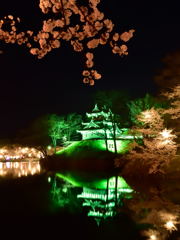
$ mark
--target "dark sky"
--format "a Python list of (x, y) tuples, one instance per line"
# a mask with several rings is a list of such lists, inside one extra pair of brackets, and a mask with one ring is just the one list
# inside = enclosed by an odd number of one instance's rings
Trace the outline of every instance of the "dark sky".
[[(116, 25), (119, 32), (126, 30), (132, 29), (136, 30), (134, 37), (128, 44), (129, 50), (129, 55), (122, 58), (111, 54), (110, 48), (102, 48), (98, 50), (95, 61), (96, 67), (102, 74), (103, 78), (97, 82), (95, 86), (91, 87), (83, 85), (81, 74), (83, 67), (82, 55), (71, 51), (71, 46), (61, 48), (53, 51), (40, 60), (30, 54), (25, 47), (12, 45), (6, 45), (0, 42), (0, 48), (4, 53), (0, 55), (1, 73), (1, 85), (0, 100), (1, 104), (0, 137), (9, 136), (42, 114), (53, 113), (62, 114), (70, 112), (84, 112), (92, 107), (92, 94), (98, 90), (118, 89), (122, 91), (127, 90), (130, 94), (141, 96), (147, 92), (153, 93), (157, 90), (153, 82), (153, 77), (158, 69), (162, 66), (161, 59), (168, 53), (180, 49), (180, 31), (179, 8), (175, 5), (170, 6), (158, 5), (149, 6), (146, 4), (142, 5), (136, 1), (133, 5), (129, 3), (123, 3), (119, 0), (114, 0), (108, 1), (102, 0), (101, 9), (103, 9), (107, 17), (111, 18)], [(38, 0), (27, 0), (25, 1), (18, 0), (14, 1), (3, 1), (3, 6), (1, 3), (0, 17), (10, 14), (20, 17), (24, 23), (23, 27), (26, 29), (40, 29), (42, 19), (48, 17), (43, 15), (38, 7)]]

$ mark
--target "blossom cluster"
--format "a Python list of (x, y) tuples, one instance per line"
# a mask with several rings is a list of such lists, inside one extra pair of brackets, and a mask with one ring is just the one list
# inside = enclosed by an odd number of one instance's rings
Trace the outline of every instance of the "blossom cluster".
[(171, 117), (171, 119), (179, 119), (180, 117), (180, 86), (178, 83), (176, 86), (172, 88), (169, 92), (163, 92), (162, 95), (166, 97), (169, 101), (170, 99), (171, 107), (168, 109), (164, 110), (164, 114), (169, 114)]
[[(1, 20), (0, 25), (0, 39), (8, 43), (26, 44), (29, 49), (31, 54), (35, 55), (39, 58), (43, 58), (46, 54), (56, 48), (60, 47), (64, 41), (69, 42), (75, 52), (82, 52), (87, 57), (89, 50), (93, 50), (99, 46), (109, 44), (114, 54), (119, 54), (120, 56), (128, 54), (128, 48), (126, 44), (133, 36), (134, 30), (130, 30), (123, 33), (114, 32), (114, 24), (111, 19), (105, 18), (104, 13), (100, 11), (97, 6), (102, 0), (89, 0), (85, 6), (79, 4), (79, 1), (73, 0), (40, 0), (39, 6), (44, 15), (50, 12), (54, 13), (54, 17), (43, 21), (42, 29), (36, 34), (32, 31), (17, 33), (16, 22), (21, 20), (19, 18), (15, 21), (13, 16), (10, 15)], [(91, 69), (90, 73), (91, 77), (87, 78), (83, 73), (83, 82), (94, 86), (94, 81), (101, 78), (101, 75), (96, 70), (92, 69), (94, 65), (94, 61), (92, 61), (92, 58), (87, 58), (85, 63), (85, 68)], [(5, 30), (4, 25), (9, 25), (11, 30)]]

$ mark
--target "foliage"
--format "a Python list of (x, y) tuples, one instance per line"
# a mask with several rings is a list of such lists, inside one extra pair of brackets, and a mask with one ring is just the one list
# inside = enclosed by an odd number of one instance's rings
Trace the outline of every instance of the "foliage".
[(155, 134), (159, 131), (163, 129), (164, 123), (164, 118), (163, 120), (162, 116), (159, 111), (154, 109), (155, 108), (150, 108), (152, 109), (146, 110), (144, 111), (140, 113), (140, 114), (136, 116), (137, 122), (142, 124), (140, 125), (139, 123), (138, 126), (142, 126), (142, 131), (140, 128), (139, 131), (144, 133), (144, 135), (150, 134), (149, 135), (154, 133)]
[(128, 110), (126, 104), (128, 100), (129, 102), (129, 97), (127, 93), (123, 91), (114, 90), (110, 90), (108, 91), (97, 91), (94, 95), (94, 102), (95, 102), (101, 107), (105, 107), (106, 110), (111, 109), (113, 113), (118, 114), (119, 118), (119, 120), (123, 126), (127, 126), (129, 122), (128, 114)]
[(170, 108), (167, 108), (169, 109), (163, 111), (164, 114), (169, 114), (172, 119), (176, 119), (180, 118), (180, 85), (176, 85), (172, 88), (171, 88), (169, 92), (163, 92), (162, 95), (166, 97), (170, 102)]
[[(144, 138), (143, 145), (143, 146), (137, 144), (133, 146), (136, 147), (128, 154), (126, 158), (129, 163), (128, 162), (130, 168), (134, 163), (138, 163), (144, 165), (144, 169), (148, 168), (148, 174), (164, 173), (166, 167), (168, 166), (175, 156), (177, 151), (177, 147), (175, 142), (171, 139), (164, 139), (162, 136), (162, 132), (160, 132), (160, 134), (155, 137), (151, 138)], [(173, 134), (173, 138), (175, 137)]]
[(176, 51), (168, 54), (162, 59), (164, 66), (162, 69), (160, 69), (154, 79), (155, 83), (159, 86), (162, 91), (163, 88), (163, 91), (168, 91), (172, 88), (179, 84), (180, 80), (180, 51)]
[[(131, 152), (125, 157), (127, 162), (126, 169), (132, 169), (137, 163), (144, 166), (144, 171), (146, 168), (149, 174), (164, 173), (167, 166), (169, 166), (170, 162), (174, 160), (177, 153), (178, 145), (175, 141), (176, 135), (172, 133), (172, 129), (166, 129), (165, 123), (163, 118), (166, 113), (170, 114), (173, 119), (179, 118), (179, 105), (174, 104), (168, 109), (156, 109), (152, 108), (148, 110), (142, 112), (136, 116), (137, 122), (142, 122), (142, 124), (139, 128), (139, 125), (134, 127), (131, 131), (140, 132), (143, 134), (143, 143), (144, 144), (140, 145), (135, 142), (133, 143)], [(172, 93), (165, 93), (163, 94), (169, 98), (172, 98), (174, 103), (178, 102), (179, 94), (179, 88), (178, 86), (173, 89)], [(120, 159), (116, 159), (115, 165), (120, 167)]]
[(66, 116), (65, 121), (67, 126), (65, 130), (65, 133), (67, 141), (70, 141), (77, 136), (76, 130), (79, 130), (81, 128), (82, 120), (82, 116), (76, 113), (70, 113)]
[(101, 45), (105, 45), (109, 44), (112, 49), (112, 52), (121, 56), (128, 54), (126, 42), (127, 42), (132, 38), (134, 31), (132, 29), (126, 32), (120, 33), (115, 32), (113, 23), (109, 18), (105, 18), (104, 14), (96, 7), (102, 0), (90, 0), (85, 2), (85, 5), (81, 5), (81, 0), (40, 0), (39, 7), (44, 14), (48, 14), (51, 13), (52, 17), (43, 21), (41, 30), (37, 34), (30, 30), (23, 32), (18, 32), (16, 24), (20, 22), (20, 18), (15, 18), (11, 15), (9, 15), (0, 21), (0, 40), (6, 43), (16, 43), (20, 45), (25, 44), (29, 49), (31, 54), (35, 55), (39, 58), (43, 58), (46, 54), (56, 48), (59, 48), (63, 42), (71, 43), (70, 44), (75, 52), (84, 52), (85, 58), (85, 69), (82, 73), (83, 77), (84, 77), (83, 82), (90, 85), (94, 85), (94, 81), (100, 79), (101, 75), (93, 68), (94, 64), (94, 55), (91, 50), (93, 50)]
[(59, 139), (63, 139), (64, 135), (64, 131), (68, 126), (65, 121), (64, 117), (62, 115), (61, 117), (54, 114), (53, 114), (49, 116), (48, 123), (48, 135), (51, 137), (53, 146), (54, 146), (54, 150), (56, 153), (57, 140)]
[(155, 109), (167, 107), (169, 105), (165, 102), (163, 102), (147, 93), (145, 96), (146, 97), (136, 99), (134, 100), (129, 101), (127, 104), (129, 111), (130, 118), (132, 123), (136, 125), (137, 124), (142, 124), (137, 118), (137, 114), (138, 116), (141, 112), (152, 109), (153, 108)]
[(94, 140), (85, 140), (83, 141), (75, 142), (70, 145), (64, 149), (56, 153), (60, 155), (62, 155), (63, 154), (67, 156), (71, 156), (71, 158), (75, 157), (80, 158), (94, 156), (95, 158), (95, 153), (99, 152), (104, 151), (106, 150), (104, 145), (104, 141), (102, 140), (92, 141)]
[[(16, 141), (16, 142), (25, 146), (34, 147), (42, 151), (44, 155), (47, 155), (47, 146), (51, 144), (53, 145), (54, 149), (55, 153), (56, 152), (57, 142), (58, 144), (62, 144), (67, 140), (71, 140), (72, 133), (74, 133), (79, 126), (79, 125), (81, 121), (81, 116), (77, 114), (73, 113), (72, 113), (65, 116), (59, 116), (55, 114), (48, 114), (40, 117), (34, 120), (30, 126), (28, 128), (21, 130)], [(69, 139), (68, 139), (67, 134), (69, 134)]]
[[(179, 223), (180, 206), (175, 203), (175, 202), (171, 200), (167, 194), (168, 188), (168, 184), (163, 182), (163, 192), (161, 188), (162, 187), (160, 183), (157, 184), (157, 179), (154, 186), (151, 181), (148, 185), (143, 186), (144, 189), (142, 189), (140, 194), (138, 190), (132, 199), (125, 202), (132, 213), (132, 216), (136, 223), (145, 224), (150, 228), (142, 232), (143, 236), (149, 237), (146, 239), (168, 239), (169, 234), (177, 230), (177, 226)], [(171, 182), (170, 189), (170, 193), (172, 193), (178, 189), (175, 186), (173, 187)]]

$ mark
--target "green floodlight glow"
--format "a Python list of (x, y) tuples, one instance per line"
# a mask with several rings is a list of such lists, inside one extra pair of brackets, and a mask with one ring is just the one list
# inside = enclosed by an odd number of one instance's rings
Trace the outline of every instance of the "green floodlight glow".
[[(108, 180), (102, 180), (99, 184), (99, 188), (93, 189), (84, 187), (82, 193), (77, 195), (77, 198), (84, 199), (84, 201), (81, 206), (88, 207), (89, 207), (89, 211), (87, 214), (88, 217), (92, 217), (100, 219), (104, 219), (113, 217), (117, 214), (116, 209), (117, 205), (122, 206), (122, 200), (123, 198), (128, 199), (132, 198), (132, 194), (128, 194), (134, 192), (122, 177), (112, 177)], [(99, 225), (99, 222), (96, 223)]]
[[(122, 177), (118, 176), (117, 179), (117, 186), (118, 190), (120, 188), (130, 188), (130, 187)], [(113, 188), (114, 190), (116, 183), (116, 177), (113, 177), (109, 179), (109, 188)]]
[[(60, 155), (65, 154), (66, 156), (73, 157), (73, 156), (78, 154), (79, 157), (86, 154), (87, 150), (88, 149), (92, 149), (92, 153), (96, 151), (107, 151), (106, 147), (106, 143), (104, 139), (91, 139), (87, 140), (79, 141), (72, 143), (72, 144), (57, 152), (56, 151), (56, 155)], [(117, 149), (118, 153), (122, 154), (127, 152), (129, 144), (132, 142), (132, 139), (126, 139), (122, 140), (118, 139), (119, 140), (116, 140)], [(114, 141), (109, 139), (108, 141), (107, 139), (108, 151), (113, 152), (114, 152)]]
[(115, 214), (114, 213), (113, 211), (108, 211), (104, 213), (102, 213), (98, 211), (90, 211), (88, 214), (88, 216), (99, 217), (111, 217)]
[(81, 187), (81, 183), (77, 182), (76, 180), (69, 176), (66, 176), (60, 173), (56, 173), (55, 176), (66, 181), (70, 183), (74, 186), (77, 187)]
[[(129, 140), (116, 140), (117, 152), (120, 153), (125, 153), (128, 149), (128, 145), (129, 145), (131, 141)], [(95, 140), (96, 144), (96, 146), (101, 150), (105, 150), (103, 151), (107, 150), (106, 148), (106, 144), (104, 140)], [(113, 152), (115, 151), (114, 146), (114, 140), (107, 140), (108, 150), (108, 151)]]
[(114, 194), (109, 194), (108, 197), (106, 193), (102, 194), (98, 194), (98, 193), (96, 194), (92, 193), (88, 193), (82, 192), (82, 194), (77, 195), (77, 198), (83, 198), (87, 199), (100, 200), (106, 201), (107, 199), (110, 200), (115, 198), (115, 194), (113, 193)]
[[(73, 186), (78, 187), (85, 187), (97, 189), (107, 189), (107, 179), (101, 179), (95, 180), (91, 182), (83, 181), (83, 178), (80, 182), (80, 180), (76, 180), (76, 177), (70, 176), (69, 175), (65, 176), (65, 175), (60, 173), (56, 173), (56, 175), (57, 177), (66, 181), (73, 185)], [(117, 187), (119, 192), (126, 192), (128, 193), (133, 192), (132, 188), (129, 186), (123, 177), (118, 176), (117, 183)], [(109, 180), (108, 184), (108, 188), (113, 190), (115, 189), (116, 181), (116, 177), (111, 177)]]
[(120, 192), (131, 193), (135, 190), (129, 189), (123, 189), (119, 188), (118, 191)]
[(82, 145), (83, 143), (80, 141), (76, 141), (78, 142), (75, 142), (60, 150), (56, 152), (56, 155), (58, 155), (66, 153), (66, 155), (69, 155), (74, 152), (77, 148), (77, 147)]
[(50, 184), (51, 180), (51, 177), (48, 177), (48, 181)]
[[(102, 204), (101, 204), (97, 206), (105, 209), (106, 208), (111, 208), (115, 207), (115, 202), (108, 202), (110, 203)], [(92, 202), (88, 201), (84, 202), (83, 202), (82, 206), (90, 206), (91, 207)]]
[[(126, 182), (123, 177), (118, 176), (117, 183), (117, 188), (120, 189), (129, 189), (133, 190), (131, 188)], [(106, 189), (107, 187), (107, 179), (103, 179), (103, 180), (98, 181), (96, 187), (96, 188), (101, 189)], [(116, 179), (116, 177), (112, 177), (109, 179), (109, 183), (108, 188), (111, 189), (115, 189)]]
[[(69, 175), (64, 175), (60, 173), (55, 173), (55, 181), (52, 186), (52, 198), (53, 208), (55, 209), (69, 205), (71, 200), (68, 193), (68, 189), (66, 184), (59, 188), (57, 182), (58, 178), (60, 178), (76, 187), (83, 187), (82, 193), (77, 195), (77, 199), (83, 199), (82, 206), (84, 207), (88, 207), (89, 209), (87, 216), (102, 219), (110, 218), (116, 215), (116, 207), (119, 203), (121, 207), (122, 205), (121, 199), (125, 198), (126, 199), (132, 198), (132, 194), (128, 194), (133, 192), (133, 191), (123, 178), (119, 176), (117, 177), (112, 177), (108, 179), (103, 179), (92, 182), (93, 188), (90, 187), (90, 183), (86, 188), (86, 184), (81, 181), (76, 180), (76, 178)], [(53, 180), (49, 177), (48, 177), (48, 182)], [(117, 186), (117, 191), (116, 189)]]
[[(77, 198), (83, 198), (88, 199), (101, 200), (106, 201), (107, 199), (107, 195), (105, 194), (98, 194), (90, 193), (82, 192), (81, 194), (77, 195)], [(110, 200), (113, 196), (114, 198), (114, 195), (110, 195), (109, 198)]]
[[(111, 200), (115, 198), (115, 190), (114, 192), (110, 192), (110, 190), (107, 196), (107, 192), (101, 193), (86, 192), (86, 191), (85, 189), (82, 193), (77, 195), (77, 198), (82, 198), (86, 199), (99, 200), (107, 201), (108, 200), (106, 199)], [(120, 189), (119, 191), (118, 189), (117, 196), (120, 197), (121, 193), (131, 193), (134, 191), (131, 189)]]

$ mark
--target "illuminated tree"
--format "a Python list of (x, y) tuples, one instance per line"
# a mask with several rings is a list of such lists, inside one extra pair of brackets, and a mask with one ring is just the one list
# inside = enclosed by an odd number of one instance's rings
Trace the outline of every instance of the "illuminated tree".
[(67, 115), (66, 118), (66, 126), (67, 126), (65, 130), (65, 134), (67, 142), (68, 141), (70, 141), (73, 136), (73, 134), (75, 134), (77, 129), (78, 130), (79, 130), (81, 126), (82, 122), (82, 116), (76, 113), (71, 113)]
[(132, 38), (134, 31), (132, 29), (126, 32), (121, 33), (115, 32), (115, 26), (111, 19), (105, 18), (104, 13), (100, 11), (97, 6), (102, 0), (93, 0), (85, 1), (85, 5), (82, 5), (80, 0), (40, 0), (39, 5), (41, 11), (45, 14), (51, 13), (53, 17), (43, 21), (41, 30), (37, 33), (31, 30), (29, 30), (22, 32), (18, 32), (18, 25), (21, 19), (9, 15), (0, 21), (0, 40), (6, 43), (16, 43), (20, 45), (25, 44), (29, 50), (31, 54), (35, 55), (39, 58), (43, 58), (46, 54), (56, 48), (59, 48), (65, 42), (69, 43), (74, 51), (83, 53), (85, 57), (85, 68), (82, 73), (83, 77), (83, 81), (85, 84), (94, 85), (94, 81), (100, 79), (101, 75), (94, 68), (94, 57), (93, 50), (101, 45), (105, 45), (109, 44), (112, 49), (112, 52), (121, 56), (128, 54), (128, 49), (126, 43)]
[(170, 102), (170, 108), (167, 109), (162, 112), (165, 114), (169, 114), (172, 120), (173, 119), (179, 119), (180, 117), (180, 85), (176, 85), (172, 88), (169, 88), (171, 89), (167, 92), (163, 92), (162, 95), (166, 97)]
[[(143, 126), (140, 128), (135, 127), (132, 131), (139, 132), (142, 134), (143, 137), (141, 145), (134, 141), (132, 144), (132, 149), (125, 158), (127, 162), (127, 164), (125, 168), (125, 172), (132, 171), (133, 166), (139, 167), (141, 166), (146, 176), (146, 170), (149, 174), (164, 173), (166, 169), (170, 162), (174, 160), (177, 152), (177, 145), (175, 141), (176, 135), (172, 134), (170, 129), (166, 129), (164, 125), (164, 121), (161, 114), (156, 110), (152, 108), (143, 112), (137, 116), (137, 120), (142, 122)], [(115, 165), (120, 166), (121, 159), (116, 159)]]
[[(141, 189), (140, 193), (137, 186), (137, 191), (133, 198), (125, 202), (127, 206), (132, 212), (132, 217), (136, 223), (144, 224), (143, 223), (147, 225), (149, 229), (142, 232), (142, 234), (152, 240), (163, 239), (161, 240), (169, 239), (168, 237), (172, 231), (177, 231), (179, 222), (180, 206), (172, 200), (170, 200), (166, 193), (169, 191), (168, 183), (167, 185), (163, 183), (163, 186), (161, 186), (161, 183), (156, 181), (156, 185), (152, 185), (152, 181), (148, 187), (148, 184), (143, 187), (139, 186)], [(174, 189), (171, 185), (171, 193), (175, 192), (175, 186)]]
[[(155, 77), (155, 81), (160, 87), (160, 89), (161, 95), (166, 97), (166, 101), (168, 99), (170, 102), (171, 107), (164, 111), (163, 113), (169, 115), (171, 119), (175, 120), (175, 119), (179, 119), (180, 115), (180, 83), (179, 85), (180, 79), (180, 51), (175, 51), (165, 56), (163, 60), (165, 67), (161, 70), (159, 72)], [(176, 127), (178, 127), (178, 124), (176, 124)], [(176, 123), (176, 121), (172, 122)]]
[(140, 123), (137, 118), (137, 114), (138, 115), (142, 112), (147, 110), (147, 111), (151, 109), (152, 108), (157, 109), (165, 107), (167, 107), (167, 103), (165, 102), (163, 102), (158, 99), (154, 97), (149, 94), (146, 94), (145, 97), (136, 99), (134, 100), (129, 101), (127, 104), (129, 111), (130, 118), (132, 123), (138, 125), (136, 124), (140, 124)]
[[(126, 173), (132, 171), (132, 166), (136, 166), (141, 167), (141, 171), (145, 170), (144, 171), (144, 175), (147, 169), (149, 174), (160, 173), (165, 173), (167, 169), (171, 162), (177, 158), (179, 143), (179, 127), (180, 105), (180, 86), (178, 85), (167, 92), (161, 94), (166, 97), (166, 100), (170, 100), (169, 108), (163, 109), (164, 108), (156, 109), (152, 108), (148, 110), (142, 112), (136, 116), (136, 121), (137, 125), (131, 129), (132, 133), (140, 133), (143, 137), (141, 145), (136, 142), (132, 143), (132, 149), (129, 154), (124, 157), (126, 161), (127, 159), (125, 170)], [(164, 121), (166, 118), (168, 114), (172, 121), (170, 125), (168, 121)], [(121, 159), (116, 159), (115, 164), (116, 166), (120, 166)], [(173, 129), (170, 129), (166, 126), (168, 125), (173, 126)]]
[(9, 160), (26, 159), (41, 159), (39, 158), (43, 157), (42, 153), (36, 149), (35, 148), (23, 147), (17, 144), (13, 144), (9, 145), (5, 145), (1, 148), (0, 149), (0, 159), (3, 160)]
[(58, 140), (59, 140), (63, 143), (64, 143), (71, 140), (73, 134), (76, 134), (76, 130), (79, 129), (82, 122), (82, 116), (75, 113), (71, 113), (66, 116), (58, 116), (54, 114), (53, 114), (49, 116), (48, 127), (48, 133), (52, 140), (53, 148), (54, 146), (54, 150), (56, 153), (57, 141)]
[(53, 146), (54, 147), (54, 151), (56, 154), (57, 140), (59, 139), (63, 139), (63, 138), (65, 135), (65, 130), (66, 128), (67, 130), (68, 126), (64, 118), (64, 117), (61, 116), (61, 117), (54, 114), (53, 114), (51, 115), (50, 116), (48, 122), (48, 135), (51, 137)]
[[(159, 133), (156, 137), (144, 138), (143, 140), (143, 144), (142, 146), (137, 144), (127, 157), (128, 160), (130, 165), (134, 163), (138, 163), (139, 161), (139, 164), (144, 166), (144, 173), (146, 173), (146, 169), (148, 169), (148, 174), (164, 173), (167, 167), (169, 166), (170, 162), (174, 160), (177, 151), (177, 147), (175, 142), (170, 137), (164, 138), (166, 137), (163, 137), (163, 132), (167, 130), (165, 128), (163, 131)], [(175, 135), (172, 135), (172, 138), (175, 138)]]

